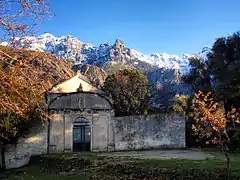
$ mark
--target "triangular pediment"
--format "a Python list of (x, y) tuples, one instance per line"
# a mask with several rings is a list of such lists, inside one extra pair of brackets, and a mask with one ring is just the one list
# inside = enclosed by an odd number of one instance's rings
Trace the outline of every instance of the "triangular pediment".
[(99, 93), (103, 94), (104, 92), (95, 86), (84, 76), (80, 73), (75, 76), (53, 87), (50, 91), (50, 93), (66, 93), (79, 92), (79, 90), (85, 92), (90, 92)]

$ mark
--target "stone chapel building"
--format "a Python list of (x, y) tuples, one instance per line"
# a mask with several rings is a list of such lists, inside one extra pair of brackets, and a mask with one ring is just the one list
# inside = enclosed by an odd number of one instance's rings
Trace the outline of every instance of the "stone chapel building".
[(55, 152), (80, 151), (112, 151), (114, 142), (113, 128), (111, 123), (114, 118), (114, 112), (111, 99), (102, 91), (96, 87), (85, 77), (79, 74), (74, 77), (54, 87), (47, 96), (47, 101), (50, 118), (48, 132), (48, 153)]

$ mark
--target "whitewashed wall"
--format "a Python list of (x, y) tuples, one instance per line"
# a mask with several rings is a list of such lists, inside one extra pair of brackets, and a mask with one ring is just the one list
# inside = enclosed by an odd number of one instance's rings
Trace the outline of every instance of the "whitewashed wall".
[(44, 153), (47, 153), (47, 125), (45, 125), (45, 127), (40, 126), (38, 127), (32, 128), (31, 133), (27, 136), (24, 138), (20, 138), (17, 145), (10, 145), (6, 148), (5, 157), (6, 168), (9, 169), (14, 168), (18, 168), (20, 167), (28, 164), (30, 159), (31, 155), (36, 155)]

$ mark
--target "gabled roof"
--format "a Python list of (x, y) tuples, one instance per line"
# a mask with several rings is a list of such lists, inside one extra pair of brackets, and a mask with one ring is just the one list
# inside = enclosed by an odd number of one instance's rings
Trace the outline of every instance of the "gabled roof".
[(106, 93), (100, 89), (88, 80), (88, 78), (84, 76), (80, 73), (77, 74), (77, 75), (55, 86), (50, 90), (50, 93), (68, 93), (77, 92), (77, 90), (80, 86), (81, 83), (82, 90), (85, 92), (90, 92), (104, 94)]

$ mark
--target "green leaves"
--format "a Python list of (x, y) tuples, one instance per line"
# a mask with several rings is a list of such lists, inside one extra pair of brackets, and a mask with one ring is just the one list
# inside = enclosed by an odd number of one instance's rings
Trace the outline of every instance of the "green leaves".
[(193, 89), (196, 91), (200, 90), (204, 92), (207, 92), (211, 90), (210, 73), (208, 68), (208, 64), (205, 62), (204, 61), (202, 57), (193, 57), (189, 59), (189, 64), (191, 68), (190, 73), (184, 77), (185, 82), (192, 85)]
[(211, 74), (213, 75), (215, 83), (214, 85), (216, 93), (220, 99), (227, 98), (232, 98), (240, 95), (239, 87), (240, 83), (240, 35), (238, 31), (237, 33), (235, 33), (231, 36), (219, 38), (216, 40), (212, 48), (210, 53), (208, 55), (208, 70), (209, 68)]
[(177, 95), (179, 96), (175, 96), (175, 97), (172, 104), (172, 110), (177, 113), (184, 113), (187, 109), (189, 105), (188, 106), (188, 101), (189, 97), (184, 95)]
[(116, 113), (116, 116), (124, 116), (129, 115), (142, 114), (147, 111), (146, 110), (148, 101), (149, 94), (150, 92), (148, 86), (148, 81), (146, 77), (141, 73), (136, 70), (126, 69), (119, 71), (112, 75), (108, 76), (104, 84), (103, 90), (112, 96)]

